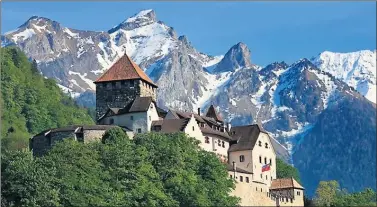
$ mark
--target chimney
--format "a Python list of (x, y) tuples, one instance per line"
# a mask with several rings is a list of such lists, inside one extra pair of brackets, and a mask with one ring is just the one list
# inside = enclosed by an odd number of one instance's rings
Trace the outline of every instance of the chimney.
[(236, 162), (235, 161), (231, 162), (233, 163), (233, 176), (235, 180), (236, 178)]
[(198, 108), (198, 115), (200, 116), (201, 115), (200, 112), (200, 108)]

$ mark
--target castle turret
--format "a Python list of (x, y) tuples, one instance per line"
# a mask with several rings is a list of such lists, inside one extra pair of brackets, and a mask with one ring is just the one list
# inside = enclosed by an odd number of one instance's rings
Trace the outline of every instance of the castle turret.
[(147, 76), (139, 66), (135, 63), (126, 55), (126, 54), (122, 57), (114, 64), (101, 76), (94, 82), (96, 85), (96, 116), (97, 120), (110, 108), (122, 108), (132, 101), (137, 97), (152, 97), (153, 100), (156, 101), (156, 94), (158, 86)]

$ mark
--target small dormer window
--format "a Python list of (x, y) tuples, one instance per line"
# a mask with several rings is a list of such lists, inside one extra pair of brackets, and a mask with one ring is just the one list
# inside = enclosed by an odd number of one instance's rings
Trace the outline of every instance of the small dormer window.
[(262, 142), (260, 141), (258, 141), (258, 145), (261, 146), (262, 146)]
[(265, 148), (268, 149), (268, 143), (265, 143)]

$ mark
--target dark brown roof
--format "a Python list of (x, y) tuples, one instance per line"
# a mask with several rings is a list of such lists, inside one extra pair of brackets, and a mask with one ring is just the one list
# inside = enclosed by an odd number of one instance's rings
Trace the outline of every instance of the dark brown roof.
[(221, 115), (217, 113), (213, 105), (211, 105), (208, 110), (206, 114), (207, 117), (211, 117), (215, 119), (216, 121), (223, 122), (223, 120), (221, 116), (219, 116)]
[(254, 124), (255, 125), (238, 126), (232, 127), (230, 130), (230, 136), (231, 136), (233, 140), (237, 141), (237, 143), (230, 146), (229, 150), (230, 152), (237, 151), (248, 150), (252, 150), (256, 142), (261, 131), (260, 127), (258, 125)]
[(123, 114), (140, 112), (144, 112), (148, 111), (149, 107), (152, 102), (155, 103), (152, 98), (153, 97), (136, 97), (136, 98), (123, 108), (109, 108), (107, 112), (101, 117), (100, 117), (98, 121), (106, 117), (110, 116)]
[(204, 135), (208, 134), (221, 136), (222, 137), (228, 140), (231, 140), (232, 139), (227, 132), (223, 132), (218, 130), (215, 130), (211, 128), (207, 127), (200, 127), (201, 131), (203, 134)]
[(203, 117), (202, 117), (195, 113), (187, 112), (175, 111), (171, 110), (173, 114), (176, 118), (184, 119), (191, 118), (192, 115), (194, 115), (194, 118), (198, 121), (203, 123), (204, 122)]
[(272, 180), (272, 182), (270, 188), (272, 190), (276, 189), (280, 189), (293, 188), (300, 189), (304, 190), (304, 187), (299, 184), (295, 179), (291, 177), (292, 178), (285, 178)]
[(187, 124), (189, 120), (190, 119), (164, 119), (166, 120), (153, 121), (152, 123), (152, 127), (156, 126), (160, 126), (161, 128), (160, 132), (167, 133), (171, 133), (183, 131)]
[[(236, 166), (236, 172), (248, 174), (254, 174), (250, 171), (245, 169), (240, 168)], [(228, 171), (234, 171), (234, 168), (232, 164), (227, 164), (227, 166), (226, 166)]]
[(160, 108), (156, 106), (157, 114), (158, 112), (159, 117), (165, 118), (165, 117), (168, 112), (167, 112), (161, 108)]
[(126, 55), (126, 54), (122, 57), (116, 62), (101, 76), (93, 83), (124, 80), (141, 79), (147, 82), (156, 87), (158, 86), (143, 72), (143, 70), (135, 63)]

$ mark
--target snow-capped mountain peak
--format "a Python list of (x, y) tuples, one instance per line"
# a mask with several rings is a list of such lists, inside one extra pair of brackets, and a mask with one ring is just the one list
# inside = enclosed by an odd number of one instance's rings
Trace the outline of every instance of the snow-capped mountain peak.
[(219, 72), (234, 71), (235, 69), (242, 68), (248, 68), (252, 67), (250, 56), (250, 51), (246, 44), (240, 42), (230, 48), (229, 51), (225, 54), (223, 59), (219, 62), (217, 66), (214, 70), (214, 72)]
[(357, 91), (363, 95), (369, 100), (376, 103), (376, 63), (376, 51), (366, 50), (361, 50), (361, 51), (346, 53), (338, 53), (327, 51), (322, 52), (316, 57), (312, 58), (312, 62), (322, 70), (331, 74), (335, 77), (345, 82), (350, 86), (354, 87)]
[(152, 24), (157, 22), (157, 18), (155, 13), (153, 10), (149, 9), (150, 10), (143, 10), (131, 17), (127, 19), (118, 25), (114, 27), (107, 32), (112, 33), (119, 30), (120, 29), (127, 30), (131, 30), (145, 26)]
[(131, 17), (126, 20), (125, 22), (129, 23), (132, 22), (149, 21), (156, 21), (156, 17), (155, 12), (151, 9), (147, 9), (149, 10), (143, 10)]

